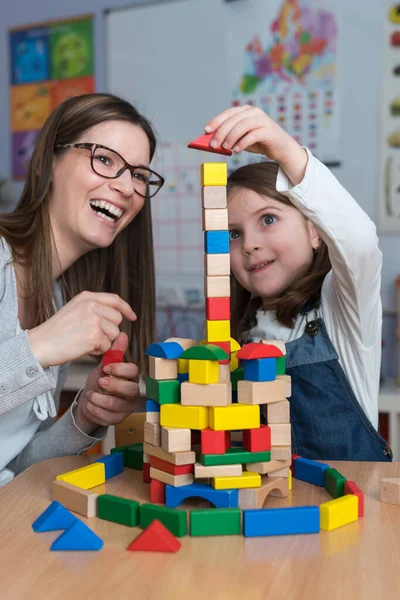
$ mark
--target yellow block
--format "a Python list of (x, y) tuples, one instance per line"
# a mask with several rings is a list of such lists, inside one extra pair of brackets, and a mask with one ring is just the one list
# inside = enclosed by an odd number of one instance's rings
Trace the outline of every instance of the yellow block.
[(228, 489), (253, 488), (261, 487), (261, 475), (257, 473), (243, 472), (242, 476), (235, 476), (215, 477), (211, 479), (211, 484), (213, 488), (217, 490)]
[(185, 374), (189, 372), (189, 360), (187, 359), (183, 359), (179, 358), (178, 361), (178, 373), (181, 374)]
[(209, 427), (215, 431), (228, 430), (260, 428), (260, 407), (257, 405), (249, 405), (233, 404), (226, 407), (209, 407)]
[(206, 337), (208, 342), (210, 343), (218, 341), (228, 341), (230, 338), (230, 320), (206, 320)]
[(216, 163), (203, 163), (201, 166), (201, 186), (227, 186), (227, 163)]
[(105, 467), (104, 463), (95, 463), (57, 476), (55, 480), (61, 480), (76, 486), (87, 490), (99, 485), (105, 483)]
[(350, 494), (327, 502), (320, 505), (320, 528), (327, 531), (331, 531), (354, 521), (358, 520), (358, 497)]
[(183, 406), (179, 404), (160, 405), (160, 425), (164, 427), (183, 428), (201, 430), (208, 427), (209, 420), (208, 407), (201, 407)]
[(210, 384), (219, 382), (219, 362), (216, 360), (199, 360), (189, 359), (189, 382), (199, 384)]
[(293, 487), (293, 480), (292, 471), (293, 470), (289, 469), (288, 486), (288, 490), (291, 491)]
[(231, 352), (230, 369), (231, 372), (235, 371), (238, 367), (239, 365), (239, 361), (236, 356), (237, 354), (237, 352)]

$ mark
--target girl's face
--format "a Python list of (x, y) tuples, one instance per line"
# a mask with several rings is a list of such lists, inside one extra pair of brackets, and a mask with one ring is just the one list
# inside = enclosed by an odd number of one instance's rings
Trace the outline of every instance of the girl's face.
[(264, 300), (278, 296), (309, 269), (313, 258), (313, 248), (318, 248), (320, 239), (315, 227), (294, 207), (244, 188), (234, 188), (229, 192), (228, 205), (228, 212), (230, 236), (231, 269), (238, 282), (247, 290)]
[[(96, 248), (104, 248), (109, 246), (120, 232), (132, 221), (143, 207), (145, 199), (136, 193), (130, 171), (126, 170), (118, 179), (106, 179), (92, 170), (90, 161), (91, 151), (87, 149), (70, 148), (54, 159), (52, 185), (49, 206), (50, 219), (61, 264), (66, 268), (86, 252)], [(146, 134), (140, 127), (128, 122), (120, 121), (109, 121), (95, 126), (85, 132), (75, 143), (93, 143), (100, 144), (118, 152), (129, 164), (139, 166), (149, 166), (150, 154), (149, 142)], [(108, 219), (104, 218), (99, 210), (100, 205), (107, 210)]]

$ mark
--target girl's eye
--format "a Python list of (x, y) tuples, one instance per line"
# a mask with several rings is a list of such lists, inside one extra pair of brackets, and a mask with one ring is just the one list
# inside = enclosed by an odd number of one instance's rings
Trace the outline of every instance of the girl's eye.
[(274, 223), (277, 219), (274, 215), (268, 214), (262, 217), (263, 224), (268, 225), (270, 225)]
[(229, 233), (229, 238), (230, 242), (231, 242), (237, 239), (239, 236), (240, 235), (238, 231), (236, 230), (230, 230)]

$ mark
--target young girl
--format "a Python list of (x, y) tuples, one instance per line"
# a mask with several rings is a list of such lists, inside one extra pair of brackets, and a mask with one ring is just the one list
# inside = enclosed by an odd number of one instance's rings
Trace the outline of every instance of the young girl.
[(300, 145), (258, 108), (244, 106), (224, 111), (207, 124), (205, 131), (214, 132), (213, 143), (238, 152), (245, 150), (261, 154), (274, 161), (252, 164), (238, 169), (228, 178), (228, 206), (231, 247), (233, 336), (240, 340), (281, 339), (286, 343), (286, 372), (292, 377), (291, 415), (293, 452), (312, 459), (389, 461), (392, 452), (378, 431), (378, 393), (381, 353), (382, 311), (380, 297), (381, 256), (374, 224), (325, 166)]
[[(161, 187), (164, 179), (148, 167), (157, 145), (150, 123), (127, 102), (108, 94), (91, 94), (68, 99), (50, 115), (39, 135), (22, 196), (14, 211), (0, 216), (0, 484), (35, 462), (50, 457), (83, 452), (105, 437), (107, 425), (121, 422), (131, 413), (138, 394), (138, 370), (144, 367), (144, 350), (153, 340), (154, 306), (154, 268), (151, 223), (150, 199)], [(110, 348), (125, 351), (126, 362), (95, 369), (67, 412), (54, 424), (50, 418), (56, 416), (59, 397), (65, 379), (68, 362), (87, 354), (100, 355)]]

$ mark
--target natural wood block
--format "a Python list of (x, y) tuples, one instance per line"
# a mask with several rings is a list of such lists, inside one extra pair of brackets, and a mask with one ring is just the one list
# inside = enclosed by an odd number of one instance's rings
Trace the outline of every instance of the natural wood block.
[(270, 424), (271, 434), (271, 446), (289, 446), (291, 443), (291, 424)]
[(286, 382), (285, 389), (285, 396), (286, 398), (290, 398), (292, 394), (292, 389), (291, 376), (286, 374), (282, 375), (277, 375), (276, 379), (278, 380), (282, 379)]
[(161, 448), (167, 452), (183, 452), (191, 450), (191, 429), (181, 429), (161, 427)]
[(177, 360), (166, 359), (162, 358), (155, 357), (149, 356), (149, 376), (153, 379), (160, 380), (177, 379)]
[(211, 277), (205, 276), (204, 280), (205, 282), (205, 298), (222, 297), (230, 297), (231, 293), (230, 288), (230, 276), (219, 276)]
[(144, 453), (143, 454), (143, 463), (150, 463), (150, 456), (148, 454)]
[(97, 500), (98, 496), (106, 493), (105, 485), (99, 486), (90, 491), (88, 491), (71, 484), (64, 481), (54, 481), (52, 485), (52, 500), (55, 500), (59, 502), (66, 508), (83, 516), (90, 518), (97, 516)]
[(177, 343), (185, 350), (189, 349), (190, 347), (197, 346), (198, 342), (197, 341), (193, 339), (185, 338), (171, 337), (164, 341), (167, 342), (175, 342)]
[(268, 462), (251, 463), (246, 465), (246, 469), (252, 472), (256, 472), (263, 475), (270, 474), (274, 472), (278, 472), (287, 467), (290, 467), (291, 463), (291, 460), (272, 460)]
[(380, 482), (380, 500), (382, 503), (400, 505), (400, 478), (383, 478)]
[(159, 424), (160, 422), (160, 412), (154, 412), (150, 411), (152, 412), (146, 412), (146, 422), (150, 423)]
[(150, 466), (150, 476), (151, 478), (171, 486), (175, 487), (179, 487), (192, 484), (194, 480), (193, 474), (173, 475), (169, 473), (160, 470)]
[(225, 186), (207, 186), (202, 188), (201, 192), (202, 198), (202, 207), (209, 209), (221, 209), (227, 207), (227, 191)]
[(141, 413), (134, 413), (130, 415), (121, 423), (115, 425), (115, 433), (116, 445), (117, 447), (144, 441), (144, 423), (146, 419), (146, 412)]
[(206, 276), (230, 276), (230, 254), (210, 254), (204, 253), (204, 272)]
[(194, 470), (194, 465), (192, 464), (184, 465), (180, 466), (174, 465), (166, 461), (156, 457), (152, 456), (150, 459), (150, 466), (173, 475), (181, 475), (190, 473), (193, 474)]
[(268, 476), (262, 476), (261, 487), (253, 489), (245, 489), (239, 490), (239, 506), (242, 510), (256, 508), (254, 509), (259, 509), (263, 507), (266, 499), (269, 496), (286, 497), (288, 494), (288, 478), (277, 478), (269, 479)]
[(286, 382), (283, 380), (276, 379), (272, 381), (254, 381), (242, 380), (238, 382), (238, 402), (241, 404), (256, 405), (267, 404), (277, 402), (281, 402), (285, 400)]
[(222, 383), (230, 383), (230, 376), (231, 372), (230, 369), (230, 365), (229, 363), (227, 364), (219, 364), (219, 382)]
[(286, 424), (290, 423), (290, 404), (288, 400), (282, 400), (284, 401), (268, 404), (267, 407), (267, 424)]
[(212, 344), (213, 342), (224, 341), (229, 341), (231, 332), (230, 329), (230, 320), (206, 320), (206, 336), (207, 342)]
[(281, 446), (281, 447), (272, 445), (271, 448), (271, 461), (274, 460), (289, 460), (291, 461), (292, 456), (292, 452), (291, 445), (287, 446)]
[(271, 339), (273, 340), (265, 339), (260, 340), (260, 341), (266, 344), (275, 346), (276, 347), (284, 354), (282, 355), (286, 355), (286, 348), (285, 343), (281, 340)]
[[(189, 382), (185, 382), (183, 383), (200, 384), (211, 384), (218, 383), (219, 379), (219, 365), (218, 361), (214, 360), (201, 360), (189, 359)], [(182, 399), (182, 393), (181, 395), (181, 401)]]
[(161, 440), (160, 426), (159, 423), (150, 422), (146, 421), (144, 425), (144, 441), (155, 446), (160, 446)]
[(194, 464), (196, 457), (195, 452), (191, 451), (187, 452), (182, 452), (170, 453), (166, 452), (160, 447), (153, 446), (145, 442), (143, 447), (143, 451), (150, 456), (154, 456), (172, 464), (179, 466), (190, 464)]
[(241, 464), (206, 466), (202, 465), (199, 463), (195, 463), (194, 471), (195, 479), (204, 478), (220, 477), (241, 476), (243, 471), (243, 468)]
[(280, 470), (270, 472), (269, 475), (270, 478), (275, 477), (289, 478), (290, 468), (288, 467), (284, 467), (286, 468), (278, 469)]
[(181, 384), (181, 405), (185, 407), (217, 407), (215, 406), (222, 407), (229, 406), (232, 401), (232, 391), (230, 382), (214, 383), (204, 385), (187, 382)]
[(202, 227), (203, 231), (217, 231), (228, 230), (228, 213), (226, 208), (221, 209), (202, 209)]
[(201, 164), (201, 186), (227, 186), (227, 162), (221, 163), (214, 162), (212, 163), (205, 163)]

